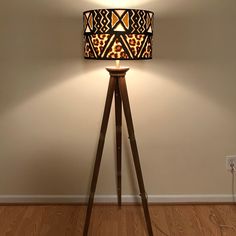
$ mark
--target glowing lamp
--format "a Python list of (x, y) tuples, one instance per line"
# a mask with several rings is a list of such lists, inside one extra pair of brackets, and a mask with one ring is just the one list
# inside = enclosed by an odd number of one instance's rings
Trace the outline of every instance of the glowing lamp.
[[(146, 10), (132, 9), (96, 9), (83, 12), (84, 22), (84, 59), (107, 60), (138, 60), (152, 59), (153, 14), (155, 13)], [(113, 96), (115, 94), (116, 144), (116, 153), (117, 169), (116, 167), (118, 205), (121, 206), (121, 172), (122, 134), (122, 105), (124, 111), (135, 168), (136, 172), (148, 234), (149, 236), (153, 236), (153, 234), (148, 206), (147, 198), (145, 189), (136, 141), (134, 133), (134, 128), (132, 119), (130, 106), (125, 78), (125, 74), (130, 69), (127, 67), (120, 67), (118, 62), (117, 67), (112, 67), (106, 68), (110, 74), (110, 80), (107, 93), (101, 128), (97, 150), (96, 157), (91, 185), (89, 198), (83, 235), (87, 236), (89, 227), (97, 182), (108, 123)]]

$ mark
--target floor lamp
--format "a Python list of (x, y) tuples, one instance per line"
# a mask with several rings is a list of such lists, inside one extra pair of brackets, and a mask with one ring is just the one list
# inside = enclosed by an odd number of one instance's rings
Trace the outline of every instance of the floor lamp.
[(93, 204), (104, 144), (107, 127), (112, 103), (113, 95), (115, 95), (115, 109), (116, 131), (116, 147), (117, 173), (117, 185), (118, 205), (121, 206), (121, 162), (122, 116), (122, 105), (124, 111), (130, 142), (140, 193), (148, 234), (149, 236), (153, 235), (152, 227), (142, 173), (137, 146), (134, 133), (134, 129), (128, 95), (125, 78), (125, 75), (129, 68), (119, 66), (119, 60), (143, 60), (152, 58), (152, 46), (153, 24), (153, 19), (154, 13), (146, 10), (128, 9), (97, 9), (87, 11), (83, 13), (84, 19), (84, 55), (85, 59), (107, 60), (116, 60), (116, 67), (106, 68), (110, 75), (110, 79), (107, 94), (100, 133), (90, 191), (83, 234), (85, 236), (87, 236), (89, 227)]

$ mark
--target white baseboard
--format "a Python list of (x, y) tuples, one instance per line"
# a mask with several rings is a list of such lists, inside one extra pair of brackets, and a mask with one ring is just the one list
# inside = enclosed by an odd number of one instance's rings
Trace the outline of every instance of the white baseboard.
[[(34, 204), (32, 203), (39, 204), (49, 203), (51, 204), (55, 203), (56, 204), (62, 203), (69, 204), (78, 203), (82, 203), (82, 204), (87, 202), (88, 197), (84, 195), (0, 195), (0, 204)], [(232, 203), (233, 199), (232, 195), (228, 194), (217, 194), (213, 195), (148, 195), (148, 203), (161, 203), (165, 204), (166, 203)], [(117, 199), (116, 195), (95, 195), (95, 203), (116, 203)], [(133, 195), (122, 195), (122, 202), (127, 203), (133, 203), (140, 202), (140, 197)]]

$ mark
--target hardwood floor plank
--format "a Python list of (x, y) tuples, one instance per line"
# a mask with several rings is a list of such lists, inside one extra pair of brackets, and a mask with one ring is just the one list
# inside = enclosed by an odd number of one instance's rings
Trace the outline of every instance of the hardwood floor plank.
[(170, 235), (170, 231), (168, 225), (168, 223), (166, 215), (166, 206), (151, 206), (150, 209), (150, 213), (152, 217), (151, 216), (153, 231), (154, 231), (154, 235), (161, 236), (168, 236)]
[(220, 229), (221, 227), (222, 234), (228, 235), (231, 236), (231, 235), (234, 236), (236, 235), (236, 215), (235, 213), (236, 205), (232, 206), (223, 206), (225, 207), (219, 206), (214, 206), (216, 210), (219, 223), (221, 225)]
[[(152, 205), (150, 208), (153, 230), (155, 236), (236, 236), (236, 205)], [(0, 236), (82, 236), (86, 207), (79, 205), (48, 205), (44, 206), (0, 206)], [(89, 232), (89, 236), (147, 236), (145, 221), (141, 206), (124, 206), (120, 209), (115, 205), (95, 205), (93, 210)]]
[(9, 235), (7, 236), (15, 235), (22, 222), (22, 220), (27, 208), (26, 206), (20, 207), (19, 206), (17, 207), (12, 206), (8, 207), (4, 206), (3, 212), (2, 216), (0, 220), (0, 235)]

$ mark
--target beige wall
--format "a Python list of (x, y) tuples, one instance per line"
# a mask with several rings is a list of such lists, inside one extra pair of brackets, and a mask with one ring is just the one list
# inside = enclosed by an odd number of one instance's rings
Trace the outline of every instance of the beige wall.
[[(99, 5), (97, 0), (83, 1), (74, 0), (20, 1), (12, 1), (2, 0), (0, 4), (0, 194), (87, 194), (95, 155), (108, 80), (108, 73), (103, 68), (113, 62), (84, 61), (82, 55), (82, 13), (85, 9), (115, 6), (110, 0), (101, 1), (107, 5)], [(156, 12), (154, 47), (154, 57), (152, 61), (122, 63), (131, 67), (127, 75), (127, 79), (141, 161), (148, 194), (231, 194), (231, 176), (225, 169), (224, 155), (236, 154), (236, 43), (236, 0), (146, 0), (141, 0), (132, 5), (126, 2), (120, 7), (146, 8)], [(103, 156), (97, 194), (115, 194), (114, 147), (114, 113), (112, 112)], [(124, 159), (123, 186), (125, 194), (136, 193), (136, 179), (132, 172), (132, 165), (129, 147), (124, 126)]]

